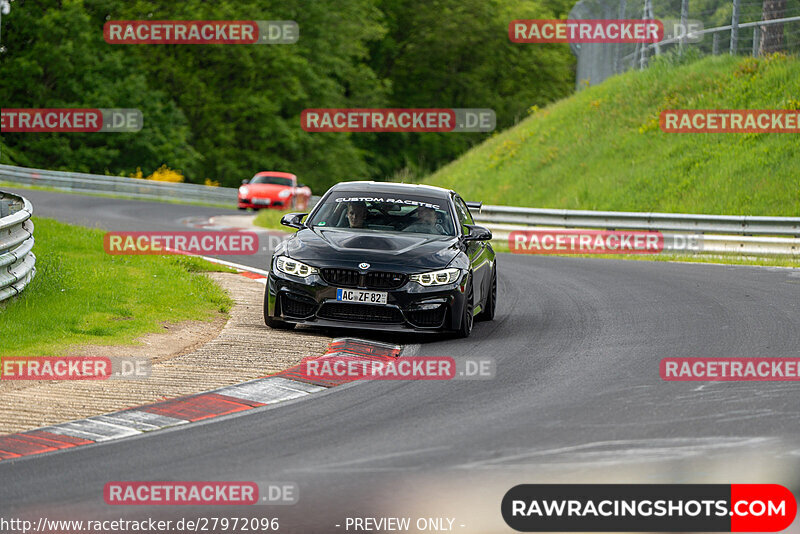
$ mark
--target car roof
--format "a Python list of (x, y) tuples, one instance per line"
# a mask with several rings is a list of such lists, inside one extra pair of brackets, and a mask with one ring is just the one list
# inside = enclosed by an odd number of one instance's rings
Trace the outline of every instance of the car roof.
[(264, 171), (256, 173), (254, 177), (269, 176), (279, 177), (292, 178), (296, 178), (296, 175), (290, 173), (275, 171)]
[(337, 192), (350, 191), (362, 193), (363, 192), (386, 194), (409, 194), (446, 199), (453, 193), (451, 190), (429, 185), (386, 182), (366, 181), (353, 181), (349, 182), (340, 182), (334, 185), (330, 190)]

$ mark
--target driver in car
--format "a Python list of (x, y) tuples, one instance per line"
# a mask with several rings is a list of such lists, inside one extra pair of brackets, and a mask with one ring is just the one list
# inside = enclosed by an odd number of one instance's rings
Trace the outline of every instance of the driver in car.
[(361, 202), (350, 202), (347, 207), (347, 220), (350, 228), (364, 228), (367, 214), (367, 208), (365, 203)]
[(439, 234), (443, 233), (437, 227), (437, 217), (434, 209), (422, 206), (424, 207), (419, 207), (415, 213), (416, 217), (415, 221), (403, 230), (407, 232), (411, 232), (433, 234)]

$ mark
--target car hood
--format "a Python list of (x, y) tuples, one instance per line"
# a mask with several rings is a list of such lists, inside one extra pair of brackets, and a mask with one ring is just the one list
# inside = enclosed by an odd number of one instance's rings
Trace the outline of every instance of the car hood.
[(273, 197), (277, 198), (279, 192), (290, 187), (276, 184), (249, 184), (247, 185), (249, 196), (258, 196)]
[(460, 251), (457, 237), (417, 234), (387, 233), (314, 227), (313, 229), (306, 228), (297, 232), (287, 243), (287, 252), (291, 257), (318, 267), (335, 267), (356, 269), (361, 262), (370, 263), (370, 269), (375, 270), (410, 273), (437, 269), (446, 267)]

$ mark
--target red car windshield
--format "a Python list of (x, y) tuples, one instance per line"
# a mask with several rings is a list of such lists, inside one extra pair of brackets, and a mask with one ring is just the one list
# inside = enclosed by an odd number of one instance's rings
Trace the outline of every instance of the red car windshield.
[(292, 179), (283, 177), (271, 176), (255, 176), (250, 183), (253, 184), (271, 184), (287, 186), (292, 186), (293, 184)]

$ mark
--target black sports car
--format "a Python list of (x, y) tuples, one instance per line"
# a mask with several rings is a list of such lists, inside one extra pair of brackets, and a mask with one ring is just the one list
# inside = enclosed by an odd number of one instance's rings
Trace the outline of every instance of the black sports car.
[(467, 204), (453, 191), (430, 186), (372, 182), (342, 182), (331, 188), (303, 221), (306, 214), (296, 213), (285, 215), (281, 223), (300, 230), (278, 247), (272, 259), (265, 298), (264, 314), (266, 324), (274, 328), (292, 328), (295, 324), (397, 331), (454, 331), (463, 337), (470, 336), (474, 318), (492, 320), (495, 314), (497, 277), (495, 253), (488, 241), (492, 238), (490, 230), (474, 224)]

